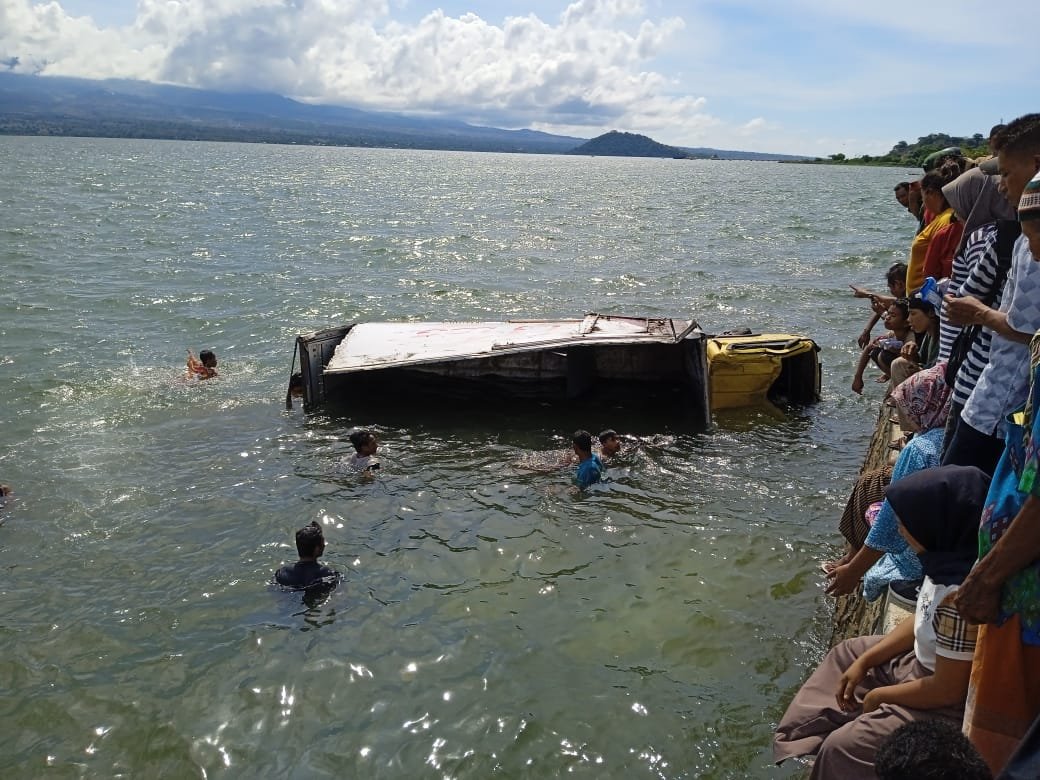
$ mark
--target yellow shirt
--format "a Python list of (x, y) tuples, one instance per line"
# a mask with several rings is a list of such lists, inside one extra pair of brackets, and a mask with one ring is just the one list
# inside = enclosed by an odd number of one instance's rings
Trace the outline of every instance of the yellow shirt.
[(906, 287), (907, 295), (911, 295), (922, 287), (925, 279), (923, 269), (928, 248), (934, 234), (940, 229), (950, 224), (954, 214), (953, 209), (949, 208), (938, 215), (915, 236), (911, 248), (906, 277)]

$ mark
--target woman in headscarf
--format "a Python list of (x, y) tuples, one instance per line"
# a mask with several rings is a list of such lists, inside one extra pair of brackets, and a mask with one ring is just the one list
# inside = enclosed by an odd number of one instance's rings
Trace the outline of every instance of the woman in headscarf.
[[(829, 581), (826, 593), (837, 596), (853, 592), (862, 577), (888, 552), (903, 554), (907, 551), (906, 544), (897, 533), (892, 508), (883, 502), (871, 525), (866, 519), (867, 508), (884, 497), (883, 490), (888, 483), (882, 469), (867, 472), (859, 477), (838, 528), (848, 541), (850, 550), (841, 560), (823, 566)], [(919, 470), (939, 465), (945, 423), (950, 407), (950, 392), (944, 381), (944, 364), (916, 373), (894, 389), (891, 398), (902, 429), (915, 435), (903, 447), (891, 473), (893, 483)], [(906, 579), (920, 578), (919, 570), (915, 575), (916, 557), (905, 562)]]
[[(951, 271), (946, 275), (950, 277), (949, 291), (958, 291), (967, 279), (972, 268), (981, 256), (980, 248), (990, 243), (988, 233), (975, 232), (1002, 219), (1008, 220), (1015, 219), (1015, 211), (997, 188), (997, 177), (989, 176), (977, 168), (972, 168), (942, 188), (942, 192), (956, 216), (963, 224), (963, 232), (954, 254)], [(940, 359), (948, 357), (951, 346), (960, 328), (946, 323), (946, 304), (944, 300), (940, 313)]]
[(925, 575), (914, 614), (886, 635), (853, 638), (836, 645), (795, 696), (778, 725), (774, 737), (774, 758), (778, 763), (795, 756), (816, 755), (811, 777), (847, 780), (875, 778), (873, 759), (879, 744), (898, 727), (911, 720), (941, 718), (960, 726), (978, 628), (963, 620), (952, 604), (952, 597), (974, 563), (978, 547), (978, 525), (990, 478), (976, 467), (946, 466), (921, 471), (889, 486), (888, 497), (907, 542), (917, 550)]

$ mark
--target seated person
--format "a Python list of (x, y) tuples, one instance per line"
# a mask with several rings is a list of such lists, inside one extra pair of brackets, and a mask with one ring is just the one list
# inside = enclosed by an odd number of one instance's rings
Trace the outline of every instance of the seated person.
[(949, 466), (918, 473), (890, 486), (888, 500), (893, 504), (904, 538), (919, 554), (925, 574), (914, 613), (886, 635), (855, 637), (836, 645), (795, 696), (778, 725), (774, 737), (774, 758), (778, 763), (792, 757), (815, 755), (811, 778), (874, 779), (874, 756), (884, 739), (907, 721), (935, 718), (961, 724), (978, 627), (960, 616), (951, 599), (973, 564), (978, 551), (978, 523), (990, 479), (978, 468)]
[(606, 429), (597, 436), (600, 443), (600, 458), (612, 458), (618, 454), (622, 448), (621, 438), (615, 430), (611, 429)]
[(904, 344), (899, 357), (892, 361), (891, 370), (891, 387), (893, 388), (921, 369), (929, 368), (936, 363), (940, 343), (939, 336), (939, 317), (937, 309), (931, 302), (916, 294), (908, 300), (910, 326), (915, 340)]
[(577, 430), (572, 437), (572, 444), (573, 450), (578, 459), (578, 464), (574, 481), (579, 488), (584, 490), (594, 483), (601, 481), (604, 469), (603, 464), (599, 457), (592, 452), (592, 441), (591, 434), (584, 430)]
[(189, 348), (186, 364), (189, 377), (194, 377), (200, 379), (209, 379), (217, 376), (217, 359), (214, 352), (210, 350), (202, 350), (197, 358)]
[(333, 586), (340, 580), (340, 573), (318, 563), (318, 559), (325, 551), (325, 542), (321, 526), (313, 520), (310, 524), (298, 530), (294, 536), (299, 557), (296, 563), (284, 566), (277, 570), (274, 579), (280, 585), (296, 589), (305, 589), (317, 586)]
[(858, 338), (857, 343), (862, 350), (870, 341), (872, 329), (883, 316), (892, 302), (906, 297), (906, 265), (902, 263), (894, 263), (886, 273), (886, 284), (890, 295), (884, 295), (850, 284), (854, 297), (860, 298), (869, 298), (874, 314)]
[[(945, 426), (951, 403), (951, 394), (943, 379), (941, 365), (913, 375), (893, 391), (891, 398), (902, 429), (915, 435), (903, 446), (889, 478), (892, 484), (917, 471), (939, 465)], [(887, 553), (903, 556), (904, 579), (920, 578), (919, 562), (898, 534), (892, 508), (884, 501), (872, 523), (868, 524), (863, 514), (853, 517), (843, 516), (840, 529), (850, 544), (848, 552), (839, 561), (823, 566), (828, 578), (827, 594), (837, 596), (854, 592), (861, 578)], [(879, 484), (885, 476), (866, 471), (857, 481), (853, 494), (864, 493), (856, 502), (861, 506), (869, 500), (876, 500)], [(877, 580), (863, 590), (869, 600), (874, 600), (888, 582)]]
[(882, 370), (882, 377), (877, 381), (882, 382), (888, 381), (891, 364), (901, 353), (903, 346), (913, 337), (908, 318), (909, 310), (908, 303), (904, 298), (892, 302), (887, 308), (884, 321), (887, 332), (865, 346), (858, 361), (851, 389), (857, 393), (861, 393), (863, 388), (863, 374), (868, 363), (872, 361)]
[(889, 735), (878, 749), (874, 761), (874, 770), (879, 780), (988, 780), (992, 780), (992, 773), (983, 759), (959, 727), (945, 720), (930, 719), (908, 722)]
[(381, 468), (380, 460), (375, 457), (378, 447), (378, 439), (372, 431), (364, 429), (351, 432), (349, 439), (355, 449), (355, 453), (349, 458), (347, 464), (352, 470), (364, 473), (370, 473)]

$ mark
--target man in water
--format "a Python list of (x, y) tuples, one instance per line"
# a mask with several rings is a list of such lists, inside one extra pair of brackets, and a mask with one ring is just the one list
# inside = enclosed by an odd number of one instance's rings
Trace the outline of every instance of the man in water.
[(573, 450), (579, 461), (575, 477), (575, 484), (582, 490), (601, 480), (604, 467), (599, 457), (592, 452), (592, 438), (590, 432), (583, 430), (577, 430), (572, 437)]
[(601, 432), (598, 437), (601, 446), (601, 450), (600, 454), (601, 458), (612, 458), (618, 454), (622, 448), (621, 438), (615, 430), (608, 429)]
[(340, 573), (317, 562), (325, 549), (325, 542), (321, 526), (315, 520), (310, 523), (296, 532), (295, 538), (299, 559), (296, 563), (281, 567), (275, 574), (275, 580), (278, 584), (295, 589), (305, 589), (317, 586), (332, 587), (340, 580)]

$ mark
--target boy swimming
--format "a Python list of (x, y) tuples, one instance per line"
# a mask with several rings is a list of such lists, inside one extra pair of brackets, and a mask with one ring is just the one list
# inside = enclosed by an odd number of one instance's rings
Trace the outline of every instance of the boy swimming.
[(199, 379), (207, 379), (217, 377), (217, 359), (213, 350), (202, 350), (197, 358), (189, 348), (186, 364), (188, 375)]

